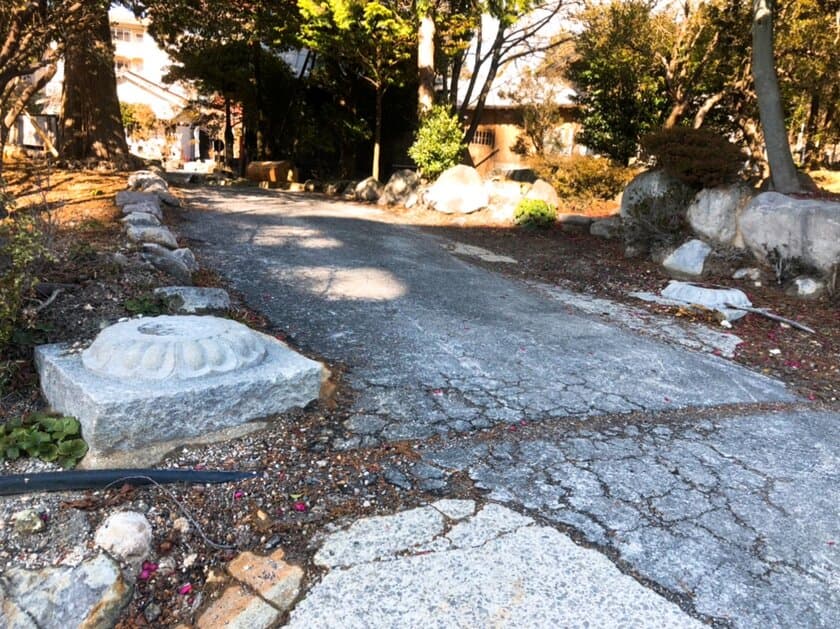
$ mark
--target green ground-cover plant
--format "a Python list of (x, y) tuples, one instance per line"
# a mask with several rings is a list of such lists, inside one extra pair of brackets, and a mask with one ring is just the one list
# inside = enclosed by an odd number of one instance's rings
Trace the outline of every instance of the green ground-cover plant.
[(153, 295), (142, 295), (135, 298), (127, 299), (123, 304), (125, 309), (131, 313), (136, 315), (141, 314), (145, 316), (156, 316), (165, 314), (169, 314), (170, 309), (166, 299)]
[(515, 220), (518, 225), (528, 228), (546, 228), (550, 226), (555, 222), (557, 214), (556, 208), (544, 201), (539, 199), (523, 199), (518, 204), (515, 211)]
[(19, 327), (25, 299), (30, 293), (37, 280), (35, 273), (37, 265), (48, 256), (43, 233), (39, 225), (38, 217), (32, 212), (14, 211), (14, 200), (6, 191), (0, 179), (0, 350), (4, 350), (12, 338), (15, 330)]
[(408, 150), (409, 155), (417, 165), (422, 175), (429, 179), (434, 179), (447, 169), (459, 163), (465, 149), (463, 141), (463, 130), (456, 114), (452, 113), (447, 106), (435, 106), (423, 119), (415, 137), (415, 141)]
[(74, 467), (87, 452), (88, 446), (81, 437), (81, 428), (77, 418), (41, 413), (34, 413), (22, 418), (15, 418), (0, 426), (0, 459), (16, 460), (24, 456), (35, 457), (48, 462), (56, 462), (66, 468)]

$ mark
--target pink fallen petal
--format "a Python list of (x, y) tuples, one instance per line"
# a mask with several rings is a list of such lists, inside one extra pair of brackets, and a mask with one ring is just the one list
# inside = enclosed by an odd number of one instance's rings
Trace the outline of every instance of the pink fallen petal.
[(236, 491), (234, 494), (234, 499), (240, 499), (244, 496), (244, 492), (242, 491)]
[(303, 502), (298, 501), (293, 504), (293, 509), (298, 512), (303, 512), (307, 511), (307, 505)]
[(179, 594), (183, 596), (190, 594), (192, 591), (192, 586), (190, 583), (186, 583), (178, 590)]

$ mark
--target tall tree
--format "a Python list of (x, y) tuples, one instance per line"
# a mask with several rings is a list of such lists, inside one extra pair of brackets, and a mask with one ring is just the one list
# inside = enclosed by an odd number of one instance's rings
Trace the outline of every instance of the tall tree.
[(0, 5), (0, 155), (8, 137), (10, 128), (32, 99), (49, 81), (55, 75), (57, 63), (64, 51), (67, 34), (89, 28), (94, 15), (89, 4), (72, 0), (4, 0)]
[(65, 74), (63, 86), (61, 118), (59, 128), (61, 154), (66, 158), (107, 160), (123, 168), (132, 163), (127, 144), (116, 88), (116, 79), (114, 65), (114, 51), (108, 14), (109, 2), (98, 0), (89, 4), (93, 15), (89, 27), (68, 34), (65, 50)]
[(786, 193), (797, 192), (801, 190), (790, 148), (774, 59), (772, 0), (753, 0), (753, 75), (769, 165), (774, 188), (779, 192)]
[(361, 80), (373, 88), (375, 100), (374, 139), (371, 171), (374, 178), (379, 179), (384, 95), (390, 86), (402, 84), (408, 75), (408, 64), (417, 41), (410, 6), (387, 0), (298, 0), (303, 21), (301, 27), (302, 41), (319, 54), (352, 65)]
[(651, 18), (651, 5), (643, 0), (629, 0), (625, 2), (615, 0), (608, 5), (594, 5), (583, 12), (579, 18), (583, 28), (576, 41), (577, 59), (570, 66), (569, 76), (579, 91), (578, 101), (581, 105), (583, 130), (580, 140), (592, 149), (604, 153), (625, 164), (636, 154), (639, 137), (664, 123), (668, 102), (664, 69), (656, 60), (667, 53), (669, 43), (660, 37)]

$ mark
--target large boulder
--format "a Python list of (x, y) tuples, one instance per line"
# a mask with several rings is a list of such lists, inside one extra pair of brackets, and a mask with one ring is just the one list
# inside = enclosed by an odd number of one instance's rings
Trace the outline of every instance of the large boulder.
[(673, 215), (683, 215), (694, 194), (694, 189), (661, 170), (652, 170), (638, 175), (628, 184), (621, 196), (621, 217), (623, 221), (625, 239), (632, 241), (643, 240), (650, 235), (651, 228), (668, 230)]
[(559, 196), (553, 186), (543, 179), (537, 179), (525, 196), (525, 198), (530, 199), (541, 200), (545, 202), (550, 206), (556, 209), (559, 205), (560, 200)]
[(393, 173), (386, 184), (378, 201), (378, 205), (395, 205), (399, 204), (404, 205), (411, 195), (416, 192), (421, 182), (419, 175), (416, 172), (409, 169), (403, 169)]
[(425, 201), (428, 206), (437, 211), (449, 214), (457, 213), (466, 214), (471, 213), (488, 206), (489, 202), (489, 196), (476, 169), (465, 165), (457, 165), (445, 171), (425, 193)]
[(523, 184), (517, 181), (505, 180), (493, 180), (485, 182), (485, 188), (488, 193), (489, 199), (488, 205), (492, 219), (497, 222), (510, 224), (514, 223), (516, 208), (523, 197)]
[(744, 184), (737, 184), (701, 190), (688, 207), (687, 216), (690, 225), (695, 234), (703, 239), (717, 244), (743, 247), (743, 240), (737, 229), (737, 218), (740, 213), (753, 197), (753, 190)]
[(355, 199), (359, 201), (373, 203), (377, 202), (384, 188), (383, 184), (373, 177), (369, 177), (356, 184), (354, 191)]
[(746, 247), (759, 258), (771, 262), (778, 260), (796, 260), (827, 274), (835, 265), (840, 264), (840, 203), (825, 200), (795, 198), (773, 192), (767, 192), (758, 195), (745, 207), (738, 220), (738, 225)]

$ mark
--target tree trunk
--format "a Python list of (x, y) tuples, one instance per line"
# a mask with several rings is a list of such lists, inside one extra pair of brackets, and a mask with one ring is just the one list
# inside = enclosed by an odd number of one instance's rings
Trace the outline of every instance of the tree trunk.
[(435, 71), (434, 65), (435, 55), (435, 25), (433, 17), (428, 13), (420, 17), (420, 24), (418, 32), (418, 77), (419, 81), (418, 90), (418, 111), (421, 116), (431, 110), (434, 103), (434, 93)]
[(781, 193), (797, 192), (801, 190), (790, 149), (784, 117), (774, 60), (773, 39), (772, 0), (753, 0), (753, 74), (761, 124), (765, 141), (767, 157), (774, 189)]
[(65, 76), (63, 88), (62, 117), (60, 128), (61, 152), (65, 158), (109, 160), (121, 168), (131, 163), (116, 90), (116, 80), (114, 66), (114, 49), (111, 41), (110, 24), (106, 4), (102, 4), (100, 14), (91, 29), (71, 34), (67, 44), (65, 54)]
[(384, 88), (381, 86), (377, 86), (376, 91), (376, 107), (375, 118), (374, 141), (372, 167), (372, 178), (379, 180), (380, 168), (381, 134), (382, 126)]
[(225, 114), (224, 143), (225, 143), (224, 154), (225, 165), (228, 169), (232, 167), (233, 159), (233, 148), (234, 136), (232, 126), (231, 106), (229, 98), (224, 96)]

